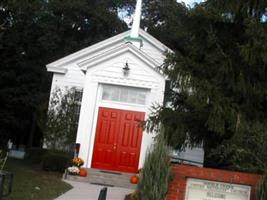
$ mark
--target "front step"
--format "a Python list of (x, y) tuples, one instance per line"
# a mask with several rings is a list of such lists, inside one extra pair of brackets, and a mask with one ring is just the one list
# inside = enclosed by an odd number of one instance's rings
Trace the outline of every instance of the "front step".
[(64, 177), (68, 180), (83, 182), (87, 182), (91, 184), (101, 185), (111, 187), (119, 187), (131, 189), (136, 189), (136, 185), (130, 183), (130, 177), (135, 174), (121, 172), (123, 173), (117, 172), (107, 171), (95, 169), (89, 168), (91, 169), (87, 169), (88, 174), (87, 177), (83, 177), (71, 175), (68, 174)]

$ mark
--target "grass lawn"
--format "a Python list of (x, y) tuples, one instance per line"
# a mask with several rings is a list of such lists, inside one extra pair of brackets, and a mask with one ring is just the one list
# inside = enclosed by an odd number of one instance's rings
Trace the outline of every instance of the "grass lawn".
[(53, 172), (49, 172), (40, 170), (33, 166), (28, 162), (24, 160), (18, 160), (9, 158), (4, 169), (10, 172), (14, 173), (13, 189), (11, 195), (3, 199), (6, 200), (51, 200), (71, 189), (71, 186), (61, 181), (62, 174)]

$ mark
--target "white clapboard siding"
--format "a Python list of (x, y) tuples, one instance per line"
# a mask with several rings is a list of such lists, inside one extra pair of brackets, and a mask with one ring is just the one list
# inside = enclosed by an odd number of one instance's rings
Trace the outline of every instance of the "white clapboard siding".
[(74, 87), (83, 89), (85, 75), (84, 74), (79, 68), (78, 66), (71, 64), (73, 65), (66, 66), (66, 67), (68, 70), (66, 74), (62, 74), (56, 73), (53, 74), (53, 78), (51, 88), (51, 93), (53, 92), (55, 88), (59, 88), (63, 89), (67, 87), (68, 88)]
[[(156, 48), (154, 47), (156, 46), (150, 45), (152, 44), (148, 42), (148, 41), (144, 39), (143, 41), (143, 45), (141, 49), (141, 51), (142, 51), (148, 55), (152, 58), (157, 62), (159, 63), (159, 66), (163, 64), (165, 59), (165, 52), (163, 52), (160, 50)], [(167, 52), (167, 49), (166, 50)]]
[[(158, 73), (151, 68), (150, 69), (146, 67), (145, 63), (141, 62), (141, 61), (136, 59), (132, 54), (126, 53), (128, 55), (122, 55), (111, 60), (109, 60), (103, 63), (97, 67), (94, 71), (90, 72), (91, 73), (95, 76), (110, 77), (115, 77), (123, 79), (134, 80), (135, 80), (141, 83), (141, 82), (153, 84), (158, 85), (160, 82), (162, 78), (158, 75), (158, 79), (151, 75), (151, 73), (157, 74)], [(122, 68), (124, 67), (125, 63), (125, 57), (127, 57), (128, 63), (129, 68), (130, 68), (128, 77), (124, 77)]]
[[(84, 75), (80, 68), (75, 64), (77, 63), (66, 63), (66, 65), (61, 67), (68, 69), (67, 73), (66, 74), (62, 74), (54, 73), (53, 81), (52, 84), (52, 88), (59, 87), (63, 87), (67, 86), (74, 87), (79, 87), (83, 88), (84, 82)], [(158, 67), (159, 66), (164, 62), (164, 56), (160, 50), (154, 47), (150, 43), (145, 40), (144, 41), (143, 46), (141, 50), (148, 56), (149, 56), (158, 63)], [(121, 41), (117, 41), (114, 45), (101, 49), (98, 50), (100, 51), (95, 51), (90, 54), (90, 58), (93, 58), (111, 50), (112, 49), (116, 46), (123, 44), (126, 41), (122, 40)], [(117, 71), (117, 73), (121, 73), (121, 69), (125, 64), (125, 59), (120, 62), (122, 63), (117, 63), (117, 69), (115, 69), (114, 74), (114, 76)], [(132, 68), (135, 64), (135, 60), (126, 59)], [(142, 75), (143, 72), (140, 69), (138, 73), (138, 71), (136, 71), (136, 76)], [(88, 57), (84, 57), (80, 60), (76, 61), (83, 62), (83, 61), (88, 59)], [(144, 75), (148, 75), (150, 74), (146, 74)]]
[[(126, 38), (130, 36), (130, 31), (127, 31), (110, 38), (98, 43), (83, 49), (67, 56), (47, 65), (47, 67), (63, 67), (71, 63), (76, 63), (81, 62), (84, 60), (89, 59), (98, 55), (100, 55), (109, 50), (117, 46), (128, 42), (130, 43), (132, 42)], [(151, 57), (152, 59), (157, 60), (161, 64), (163, 63), (165, 56), (165, 52), (172, 52), (172, 50), (167, 47), (159, 41), (149, 34), (141, 29), (140, 29), (139, 33), (141, 34), (139, 36), (142, 40), (143, 46), (142, 44), (141, 50)]]

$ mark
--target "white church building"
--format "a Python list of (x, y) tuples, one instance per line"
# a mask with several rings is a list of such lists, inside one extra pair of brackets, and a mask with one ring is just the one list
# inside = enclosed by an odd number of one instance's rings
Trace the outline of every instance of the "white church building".
[(125, 172), (135, 172), (142, 167), (145, 159), (146, 152), (153, 142), (153, 134), (142, 129), (140, 123), (148, 118), (152, 105), (163, 103), (165, 86), (165, 76), (158, 71), (158, 67), (163, 64), (167, 52), (172, 52), (169, 48), (140, 28), (141, 6), (141, 0), (138, 0), (133, 25), (130, 31), (127, 31), (96, 44), (65, 57), (47, 65), (47, 71), (52, 72), (53, 76), (51, 91), (51, 95), (55, 88), (73, 87), (82, 92), (81, 106), (79, 116), (79, 121), (76, 142), (80, 144), (79, 157), (86, 161), (84, 167), (106, 170)]

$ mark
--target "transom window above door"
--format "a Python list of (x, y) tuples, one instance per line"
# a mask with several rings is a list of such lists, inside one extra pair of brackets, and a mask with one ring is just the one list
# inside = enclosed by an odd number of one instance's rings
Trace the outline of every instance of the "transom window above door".
[(144, 105), (146, 104), (146, 100), (147, 96), (149, 90), (147, 89), (131, 87), (120, 86), (116, 85), (108, 85), (104, 84), (103, 86), (102, 99), (103, 100), (115, 101), (120, 102), (130, 103)]

